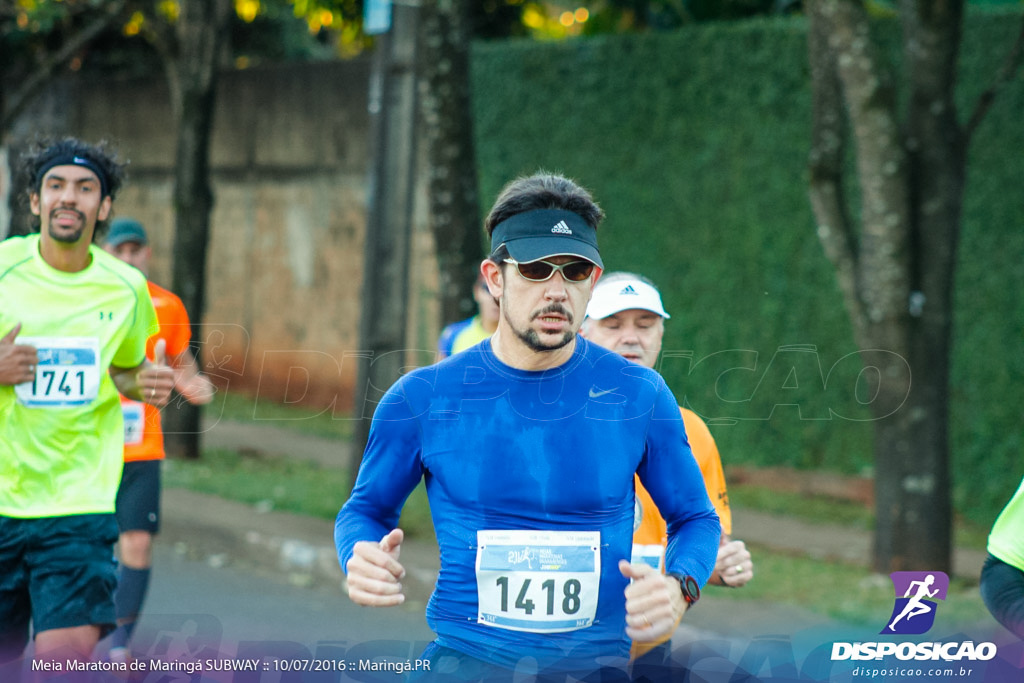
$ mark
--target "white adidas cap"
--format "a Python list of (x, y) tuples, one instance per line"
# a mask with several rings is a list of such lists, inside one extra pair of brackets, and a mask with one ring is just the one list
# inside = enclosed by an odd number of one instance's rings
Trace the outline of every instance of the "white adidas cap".
[(638, 279), (627, 277), (618, 277), (614, 274), (609, 274), (600, 279), (595, 287), (586, 312), (587, 318), (602, 319), (622, 311), (632, 309), (640, 309), (653, 312), (666, 319), (671, 318), (664, 309), (659, 292), (655, 287)]

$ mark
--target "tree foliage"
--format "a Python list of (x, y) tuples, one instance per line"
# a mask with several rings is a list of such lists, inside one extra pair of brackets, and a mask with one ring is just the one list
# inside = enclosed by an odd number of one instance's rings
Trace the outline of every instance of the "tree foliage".
[[(37, 75), (56, 76), (59, 67), (74, 71), (85, 70), (132, 75), (150, 75), (160, 70), (159, 58), (142, 38), (143, 31), (163, 23), (174, 25), (180, 16), (182, 2), (178, 0), (16, 0), (0, 4), (0, 63), (4, 64), (0, 82), (9, 92), (13, 86)], [(358, 0), (232, 0), (233, 11), (230, 29), (230, 61), (241, 67), (266, 61), (330, 59), (358, 54), (370, 43), (362, 33), (362, 2)]]
[(122, 18), (127, 2), (123, 0), (104, 2), (100, 0), (69, 0), (65, 2), (36, 2), (32, 0), (20, 0), (17, 4), (0, 8), (0, 61), (4, 66), (0, 76), (0, 140), (14, 120), (25, 108), (51, 77), (66, 65), (73, 69), (81, 68), (83, 52), (101, 35)]

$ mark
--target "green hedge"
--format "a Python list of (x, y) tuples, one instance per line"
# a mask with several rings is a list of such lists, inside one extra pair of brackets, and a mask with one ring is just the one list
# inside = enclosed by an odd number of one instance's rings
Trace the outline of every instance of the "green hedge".
[[(607, 36), (554, 44), (521, 41), (476, 44), (473, 54), (474, 111), (482, 196), (486, 205), (508, 179), (541, 168), (566, 173), (591, 189), (609, 216), (601, 229), (602, 254), (608, 268), (640, 271), (659, 284), (672, 317), (667, 326), (662, 371), (678, 398), (708, 418), (727, 464), (780, 465), (855, 473), (871, 472), (871, 417), (855, 396), (858, 362), (848, 319), (832, 271), (815, 235), (806, 182), (810, 98), (805, 23), (799, 18), (696, 26), (668, 34)], [(1024, 274), (1024, 193), (1016, 183), (1024, 176), (1024, 83), (1019, 76), (999, 97), (973, 143), (956, 301), (957, 324), (952, 413), (957, 508), (975, 520), (988, 523), (1012, 493), (1022, 473), (1020, 404), (1014, 399), (1024, 372), (1022, 341)], [(962, 53), (964, 110), (994, 74), (1019, 29), (1020, 13), (1003, 11), (969, 16)], [(899, 46), (896, 25), (881, 26), (888, 50)]]

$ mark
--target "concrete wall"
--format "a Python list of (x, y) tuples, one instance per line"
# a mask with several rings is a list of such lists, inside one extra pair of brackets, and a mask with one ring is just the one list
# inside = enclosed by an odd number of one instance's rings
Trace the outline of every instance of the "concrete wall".
[[(205, 363), (221, 384), (264, 398), (350, 410), (355, 379), (366, 206), (366, 188), (369, 166), (367, 97), (369, 61), (249, 69), (224, 74), (220, 83), (211, 155), (215, 200), (208, 257), (208, 299), (201, 343)], [(128, 180), (114, 207), (116, 215), (138, 217), (149, 229), (154, 249), (152, 280), (169, 285), (173, 226), (171, 177), (175, 137), (167, 90), (163, 80), (98, 82), (81, 79), (61, 82), (15, 128), (16, 138), (38, 130), (72, 134), (87, 140), (111, 139), (130, 162)], [(409, 348), (431, 348), (437, 333), (436, 277), (432, 244), (421, 210), (417, 212)]]

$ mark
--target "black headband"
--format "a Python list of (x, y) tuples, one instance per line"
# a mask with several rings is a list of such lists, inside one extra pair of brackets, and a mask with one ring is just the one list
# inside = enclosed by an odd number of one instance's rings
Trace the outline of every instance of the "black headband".
[(106, 172), (95, 162), (88, 158), (70, 153), (63, 153), (45, 161), (36, 173), (33, 186), (35, 191), (39, 190), (42, 180), (48, 171), (57, 166), (70, 165), (83, 167), (93, 172), (99, 180), (101, 188), (101, 196), (106, 197), (109, 193), (109, 180)]

